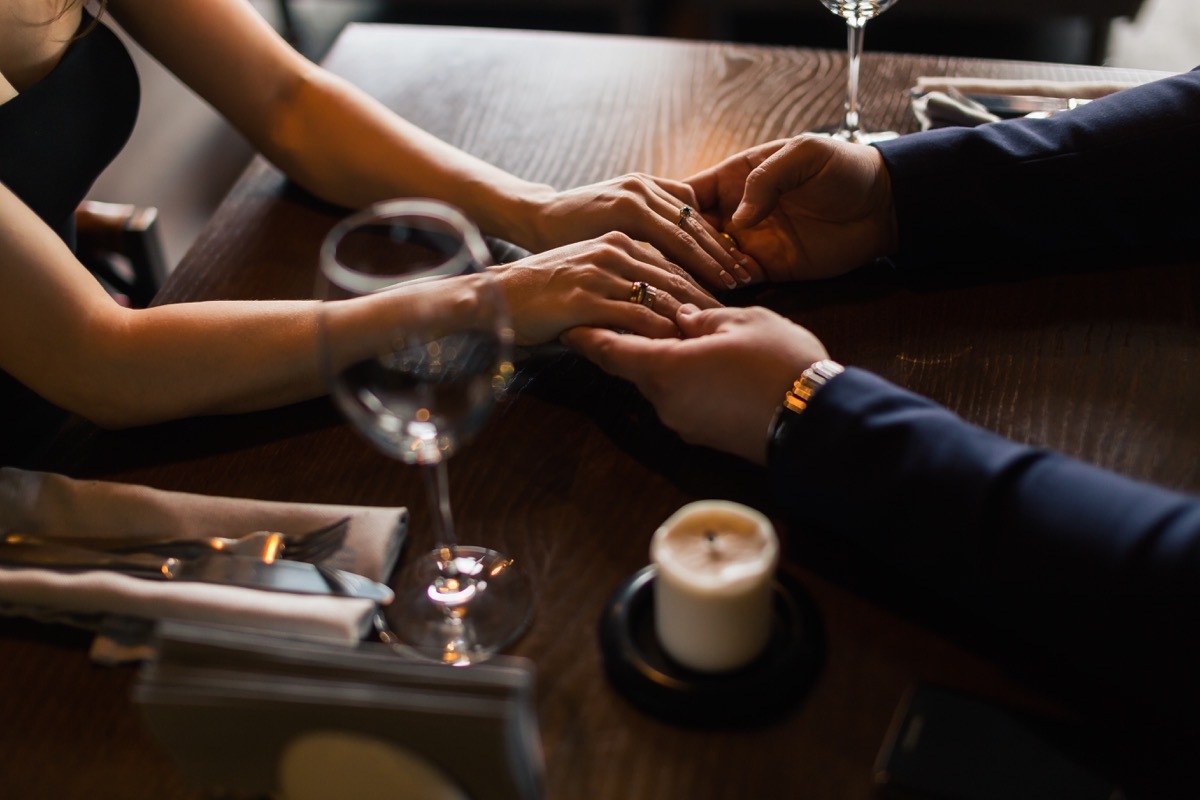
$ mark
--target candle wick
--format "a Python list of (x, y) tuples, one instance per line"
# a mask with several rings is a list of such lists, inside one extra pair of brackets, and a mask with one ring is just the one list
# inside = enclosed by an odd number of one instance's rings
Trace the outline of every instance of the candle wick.
[(720, 558), (720, 553), (717, 546), (717, 536), (715, 532), (711, 530), (706, 530), (704, 534), (707, 545), (708, 554), (710, 559), (715, 560)]

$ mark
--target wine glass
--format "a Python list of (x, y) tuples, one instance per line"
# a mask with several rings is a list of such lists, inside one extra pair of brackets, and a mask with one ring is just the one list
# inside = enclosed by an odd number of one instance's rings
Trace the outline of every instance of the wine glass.
[[(511, 558), (490, 549), (457, 545), (451, 511), (446, 459), (481, 429), (511, 375), (512, 332), (502, 291), (484, 266), (490, 256), (477, 229), (457, 209), (432, 200), (402, 199), (377, 204), (340, 222), (327, 234), (321, 249), (318, 295), (322, 300), (318, 338), (322, 367), (336, 404), (361, 434), (385, 454), (424, 469), (436, 529), (437, 547), (410, 562), (393, 581), (396, 597), (388, 611), (394, 633), (413, 652), (448, 664), (463, 665), (482, 660), (514, 641), (527, 627), (533, 608), (532, 586), (524, 570)], [(384, 332), (364, 333), (364, 318), (392, 320)], [(396, 310), (399, 293), (406, 294), (403, 313)]]
[(865, 144), (895, 138), (898, 134), (892, 131), (868, 132), (860, 127), (858, 100), (859, 70), (863, 47), (863, 36), (866, 23), (892, 6), (897, 0), (821, 0), (822, 4), (836, 15), (845, 19), (848, 27), (848, 90), (844, 116), (839, 126), (830, 135), (848, 141)]

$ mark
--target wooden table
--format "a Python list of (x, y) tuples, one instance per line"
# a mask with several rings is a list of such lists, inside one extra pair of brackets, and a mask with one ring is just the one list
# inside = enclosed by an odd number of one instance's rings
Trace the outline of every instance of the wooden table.
[[(796, 710), (766, 727), (735, 731), (685, 729), (664, 723), (635, 709), (613, 690), (603, 673), (595, 626), (612, 589), (647, 562), (648, 538), (659, 522), (688, 500), (718, 496), (772, 509), (756, 471), (730, 458), (680, 445), (627, 386), (568, 356), (551, 356), (523, 366), (513, 395), (477, 442), (453, 459), (451, 477), (461, 540), (491, 545), (523, 558), (534, 574), (540, 604), (532, 628), (513, 651), (535, 662), (549, 798), (868, 798), (873, 792), (872, 765), (897, 703), (916, 680), (947, 684), (1038, 709), (1090, 718), (1106, 707), (1101, 699), (1054, 693), (1035, 677), (1020, 677), (984, 636), (960, 636), (936, 614), (912, 610), (821, 546), (820, 532), (784, 526), (786, 568), (813, 594), (827, 631), (828, 655), (813, 691)], [(739, 298), (782, 309), (820, 333), (834, 356), (906, 385), (988, 428), (1171, 486), (1200, 491), (1199, 338), (1195, 264), (1131, 264), (1125, 269), (931, 290), (904, 289), (870, 274), (820, 285), (770, 287)], [(614, 37), (396, 26), (353, 26), (342, 36), (327, 64), (421, 126), (517, 174), (567, 187), (637, 170), (680, 178), (754, 143), (799, 132), (839, 117), (844, 95), (844, 55), (836, 52)], [(429, 545), (429, 515), (419, 474), (377, 455), (351, 431), (325, 401), (260, 414), (196, 420), (119, 433), (83, 429), (49, 467), (68, 474), (150, 484), (162, 488), (283, 500), (410, 505), (415, 548)], [(197, 797), (151, 740), (127, 697), (135, 671), (95, 667), (87, 661), (85, 637), (28, 623), (0, 622), (0, 794), (6, 797)], [(261, 160), (252, 165), (160, 295), (160, 301), (311, 297), (319, 241), (338, 214), (289, 189), (280, 174)], [(922, 75), (955, 74), (1000, 77), (1148, 79), (1156, 75), (1095, 68), (874, 54), (865, 58), (862, 91), (867, 126), (915, 130), (905, 91)]]

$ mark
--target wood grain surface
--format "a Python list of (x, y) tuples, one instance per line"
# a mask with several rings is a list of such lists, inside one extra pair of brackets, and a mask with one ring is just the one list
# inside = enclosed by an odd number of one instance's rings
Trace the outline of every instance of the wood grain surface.
[[(562, 352), (547, 350), (521, 364), (514, 390), (483, 434), (449, 465), (461, 541), (494, 546), (522, 559), (534, 577), (539, 602), (533, 626), (512, 652), (532, 659), (538, 670), (538, 705), (550, 798), (870, 798), (875, 758), (898, 701), (916, 680), (951, 685), (1040, 710), (1090, 720), (1110, 711), (1110, 703), (1039, 668), (947, 611), (911, 602), (884, 577), (861, 572), (815, 531), (781, 525), (786, 567), (810, 592), (822, 615), (828, 646), (822, 673), (803, 704), (777, 721), (736, 731), (672, 726), (636, 709), (611, 687), (603, 673), (595, 628), (611, 591), (648, 561), (648, 536), (680, 504), (704, 497), (729, 498), (773, 512), (758, 472), (735, 460), (680, 444), (629, 387)], [(819, 333), (835, 358), (868, 368), (944, 403), (970, 420), (1018, 439), (1055, 448), (1134, 476), (1200, 491), (1200, 419), (1193, 399), (1200, 394), (1200, 286), (1194, 264), (1129, 263), (1116, 270), (1087, 270), (981, 286), (908, 288), (870, 270), (849, 280), (751, 290), (736, 298), (780, 309)], [(681, 178), (741, 148), (835, 121), (843, 103), (845, 57), (839, 52), (567, 34), (359, 25), (347, 29), (327, 64), (418, 125), (519, 175), (567, 187), (635, 170)], [(371, 451), (323, 400), (261, 414), (194, 420), (114, 434), (80, 426), (49, 466), (67, 474), (151, 484), (162, 488), (285, 500), (410, 505), (414, 550), (429, 546), (429, 520), (420, 475)], [(89, 665), (85, 636), (24, 622), (0, 622), (0, 794), (6, 797), (164, 798), (201, 796), (156, 748), (127, 697), (135, 672)], [(253, 164), (160, 295), (160, 302), (312, 296), (318, 243), (340, 214), (294, 191), (261, 159)], [(915, 130), (906, 92), (920, 75), (1145, 80), (1157, 75), (1082, 67), (867, 53), (861, 98), (867, 127)]]

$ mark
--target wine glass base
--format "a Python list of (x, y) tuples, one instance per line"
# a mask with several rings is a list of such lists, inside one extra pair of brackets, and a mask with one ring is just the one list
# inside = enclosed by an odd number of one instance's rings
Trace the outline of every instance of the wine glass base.
[(393, 632), (411, 655), (455, 666), (463, 666), (483, 661), (515, 642), (527, 628), (533, 613), (533, 586), (524, 570), (511, 559), (495, 551), (479, 547), (454, 547), (452, 560), (444, 563), (442, 549), (423, 554), (403, 569), (395, 582), (396, 598), (384, 612)]

